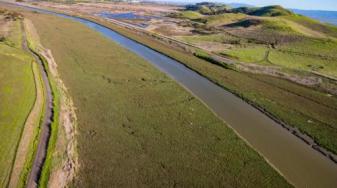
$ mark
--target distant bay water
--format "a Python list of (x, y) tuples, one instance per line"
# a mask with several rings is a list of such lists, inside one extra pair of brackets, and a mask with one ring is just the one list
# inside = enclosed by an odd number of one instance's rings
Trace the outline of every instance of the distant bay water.
[(295, 13), (303, 15), (320, 21), (323, 22), (329, 23), (337, 26), (337, 11), (330, 11), (312, 10), (306, 10), (292, 9)]

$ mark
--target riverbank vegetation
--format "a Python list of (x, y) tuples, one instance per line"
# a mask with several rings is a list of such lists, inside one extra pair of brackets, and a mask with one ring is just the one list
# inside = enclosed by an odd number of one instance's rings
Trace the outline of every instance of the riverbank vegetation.
[(25, 14), (31, 19), (36, 27), (43, 45), (51, 49), (58, 65), (58, 70), (74, 101), (78, 122), (78, 152), (80, 167), (78, 174), (73, 186), (80, 187), (96, 186), (100, 187), (109, 186), (127, 187), (132, 186), (221, 186), (244, 187), (250, 186), (267, 187), (289, 187), (288, 183), (255, 152), (244, 143), (240, 138), (201, 103), (171, 79), (137, 56), (90, 29), (78, 23), (53, 16), (34, 13)]

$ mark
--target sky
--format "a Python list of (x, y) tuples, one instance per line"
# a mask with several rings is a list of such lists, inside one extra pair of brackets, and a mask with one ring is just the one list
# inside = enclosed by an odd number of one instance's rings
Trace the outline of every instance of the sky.
[(330, 10), (337, 11), (337, 0), (235, 0), (184, 0), (165, 0), (167, 1), (184, 2), (191, 3), (203, 1), (221, 2), (224, 3), (242, 3), (249, 4), (257, 6), (276, 5), (281, 5), (287, 8), (293, 8), (311, 10)]

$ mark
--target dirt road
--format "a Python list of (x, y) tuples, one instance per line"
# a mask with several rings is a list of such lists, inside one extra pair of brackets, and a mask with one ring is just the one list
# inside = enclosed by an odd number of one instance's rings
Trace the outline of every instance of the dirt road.
[(18, 187), (20, 176), (23, 169), (29, 153), (30, 155), (31, 144), (35, 137), (40, 121), (43, 106), (44, 102), (43, 90), (42, 83), (40, 75), (40, 71), (37, 64), (34, 61), (32, 64), (33, 75), (34, 74), (36, 93), (36, 97), (34, 105), (25, 123), (24, 128), (16, 154), (15, 161), (12, 170), (8, 187), (11, 188)]

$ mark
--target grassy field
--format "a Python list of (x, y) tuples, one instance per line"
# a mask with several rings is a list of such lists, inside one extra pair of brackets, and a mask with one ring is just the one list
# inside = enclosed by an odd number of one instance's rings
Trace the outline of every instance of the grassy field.
[(337, 37), (337, 27), (333, 25), (325, 24), (318, 21), (304, 16), (298, 15), (294, 15), (290, 16), (284, 16), (283, 18), (294, 22), (300, 25), (308, 28), (312, 30), (317, 30), (315, 31), (321, 32), (328, 36)]
[[(224, 51), (223, 54), (227, 55), (240, 60), (240, 61), (248, 63), (265, 63), (265, 61), (260, 61), (267, 58), (271, 64), (276, 65), (287, 68), (306, 71), (317, 71), (327, 75), (337, 77), (337, 55), (337, 42), (331, 40), (317, 39), (309, 39), (304, 41), (288, 44), (283, 44), (275, 49), (271, 49), (265, 45), (248, 45), (244, 47), (235, 47)], [(268, 57), (265, 57), (266, 51), (270, 50)]]
[(214, 82), (229, 90), (248, 101), (263, 108), (277, 118), (309, 135), (319, 144), (337, 154), (337, 118), (336, 120), (337, 112), (336, 106), (337, 104), (337, 97), (326, 94), (285, 80), (263, 75), (257, 75), (225, 69), (187, 54), (183, 51), (180, 51), (162, 43), (155, 42), (151, 37), (144, 36), (140, 36), (130, 31), (108, 23), (100, 22), (125, 35), (151, 47), (179, 61), (208, 78)]
[(208, 27), (221, 25), (230, 24), (238, 21), (246, 17), (244, 14), (243, 14), (227, 13), (229, 14), (214, 15), (206, 17), (205, 18), (201, 17), (202, 18), (197, 21), (199, 21), (206, 24)]
[(285, 52), (275, 51), (271, 51), (270, 55), (269, 56), (269, 60), (274, 64), (279, 65), (283, 67), (295, 69), (300, 70), (317, 71), (327, 75), (330, 75), (336, 77), (337, 75), (337, 65), (335, 60), (331, 59), (332, 60), (327, 60), (321, 61), (321, 57), (310, 57), (310, 56), (294, 54)]
[(249, 47), (241, 48), (236, 48), (228, 50), (222, 53), (224, 54), (231, 57), (236, 58), (243, 62), (252, 63), (264, 63), (264, 59), (266, 54), (266, 52), (268, 49), (267, 47), (263, 46), (253, 46)]
[(204, 16), (199, 13), (194, 11), (183, 11), (178, 14), (173, 16), (185, 19), (197, 19), (202, 17)]
[(75, 187), (96, 187), (115, 186), (121, 187), (140, 186), (218, 186), (241, 187), (255, 186), (260, 187), (288, 187), (287, 182), (275, 171), (255, 152), (251, 149), (240, 139), (221, 121), (202, 104), (173, 81), (157, 70), (145, 61), (95, 32), (78, 23), (48, 15), (28, 14), (38, 31), (43, 45), (51, 49), (58, 64), (58, 69), (75, 103), (78, 120), (78, 147), (80, 167), (78, 176), (74, 183)]
[(32, 69), (32, 63), (33, 59), (21, 49), (21, 33), (19, 21), (14, 21), (10, 27), (10, 32), (5, 41), (0, 43), (0, 138), (4, 138), (0, 145), (0, 187), (5, 187), (9, 179), (17, 148), (25, 121), (31, 109), (35, 99), (35, 90), (34, 79)]
[(237, 38), (227, 34), (221, 33), (222, 34), (218, 34), (200, 35), (182, 36), (177, 36), (177, 38), (184, 41), (192, 44), (196, 42), (212, 42), (223, 43), (234, 44), (238, 44), (240, 43), (242, 39)]

